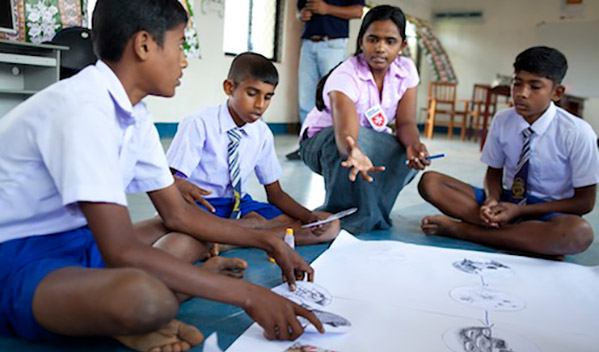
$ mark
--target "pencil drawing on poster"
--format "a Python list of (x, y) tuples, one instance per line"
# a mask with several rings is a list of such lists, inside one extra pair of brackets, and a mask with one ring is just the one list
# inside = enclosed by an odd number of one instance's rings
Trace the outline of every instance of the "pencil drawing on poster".
[(503, 291), (492, 289), (488, 287), (479, 287), (459, 287), (454, 289), (450, 292), (450, 296), (455, 300), (461, 303), (474, 306), (479, 308), (497, 311), (518, 311), (525, 308), (525, 304), (523, 300), (512, 294)]

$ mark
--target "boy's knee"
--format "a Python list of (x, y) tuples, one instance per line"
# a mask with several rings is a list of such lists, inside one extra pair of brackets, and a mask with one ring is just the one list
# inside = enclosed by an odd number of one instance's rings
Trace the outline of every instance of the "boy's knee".
[(589, 248), (592, 243), (594, 238), (592, 226), (588, 222), (581, 218), (579, 218), (576, 222), (574, 226), (571, 230), (573, 235), (572, 244), (572, 254), (579, 253), (584, 251)]
[(256, 229), (260, 229), (267, 228), (269, 224), (269, 220), (266, 219), (254, 211), (243, 216), (241, 219), (245, 224), (250, 226), (252, 228)]
[(340, 231), (340, 221), (338, 220), (334, 220), (331, 224), (329, 230), (322, 235), (321, 238), (322, 242), (328, 242), (334, 240), (338, 235)]
[(580, 217), (572, 215), (572, 219), (573, 220), (558, 224), (556, 228), (560, 237), (563, 241), (560, 246), (559, 254), (570, 255), (580, 253), (586, 250), (590, 246), (593, 241), (594, 236), (593, 234), (593, 230), (589, 223)]
[(417, 187), (420, 195), (424, 199), (428, 201), (433, 193), (432, 189), (441, 182), (442, 174), (434, 171), (428, 171), (423, 173), (420, 179)]
[(212, 248), (213, 244), (211, 243), (202, 242), (188, 235), (180, 233), (170, 233), (160, 239), (154, 244), (154, 248), (158, 248), (186, 262), (193, 263), (204, 258), (209, 253)]
[(178, 302), (175, 296), (162, 282), (141, 270), (133, 269), (121, 269), (119, 274), (108, 286), (110, 300), (109, 305), (109, 313), (114, 319), (116, 324), (122, 328), (124, 333), (131, 334), (153, 331), (161, 327), (173, 319), (179, 308)]

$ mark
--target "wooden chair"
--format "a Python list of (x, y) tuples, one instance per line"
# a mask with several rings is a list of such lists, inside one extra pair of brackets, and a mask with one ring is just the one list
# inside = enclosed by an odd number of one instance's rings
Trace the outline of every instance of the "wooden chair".
[[(473, 88), (472, 97), (468, 104), (468, 139), (474, 137), (474, 141), (477, 141), (482, 129), (480, 120), (483, 116), (485, 109), (485, 104), (488, 92), (491, 87), (489, 84), (474, 84)], [(497, 106), (497, 96), (493, 94), (490, 98), (491, 99), (489, 109), (490, 115), (494, 116)]]
[[(428, 97), (428, 105), (426, 109), (425, 131), (425, 135), (428, 139), (432, 139), (435, 125), (444, 125), (448, 126), (448, 131), (447, 136), (450, 140), (453, 136), (454, 120), (456, 115), (462, 115), (463, 119), (461, 125), (461, 141), (465, 140), (466, 132), (466, 119), (468, 108), (468, 101), (465, 100), (464, 111), (456, 111), (456, 92), (457, 84), (446, 82), (435, 82), (431, 81), (429, 84)], [(437, 120), (437, 115), (448, 115), (450, 120), (444, 121)]]

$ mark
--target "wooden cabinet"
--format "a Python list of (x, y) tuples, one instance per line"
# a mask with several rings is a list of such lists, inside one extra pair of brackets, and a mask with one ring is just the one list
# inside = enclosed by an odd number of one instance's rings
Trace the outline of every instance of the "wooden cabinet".
[(0, 118), (9, 111), (32, 95), (59, 80), (61, 51), (69, 48), (60, 46), (43, 44), (43, 45), (2, 40), (0, 40)]

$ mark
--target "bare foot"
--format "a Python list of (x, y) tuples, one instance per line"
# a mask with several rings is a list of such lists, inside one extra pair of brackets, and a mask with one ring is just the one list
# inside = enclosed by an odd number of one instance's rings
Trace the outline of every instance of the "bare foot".
[(208, 259), (205, 263), (200, 266), (200, 268), (216, 274), (225, 275), (234, 278), (243, 278), (245, 269), (247, 269), (247, 264), (244, 260), (236, 258), (228, 258), (217, 256)]
[(422, 218), (421, 230), (427, 235), (438, 235), (451, 236), (455, 233), (457, 222), (445, 215), (435, 215)]
[(174, 352), (187, 351), (192, 347), (203, 343), (204, 337), (200, 331), (193, 326), (189, 325), (177, 320), (173, 320), (157, 331), (144, 334), (123, 336), (115, 336), (115, 338), (129, 348), (137, 351), (148, 352)]
[(205, 259), (218, 256), (219, 255), (234, 249), (241, 248), (240, 246), (227, 244), (219, 243), (214, 243), (212, 248), (209, 253), (206, 257)]

